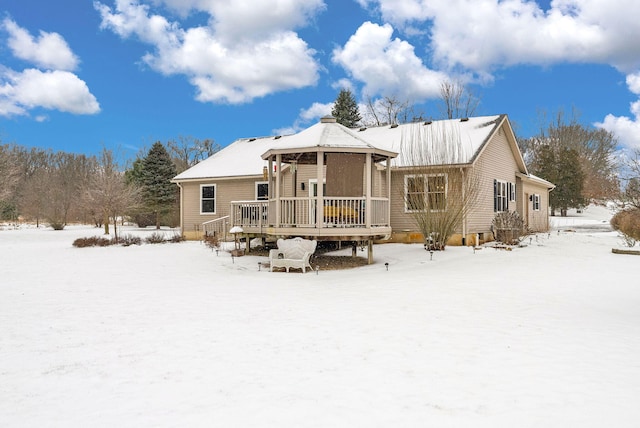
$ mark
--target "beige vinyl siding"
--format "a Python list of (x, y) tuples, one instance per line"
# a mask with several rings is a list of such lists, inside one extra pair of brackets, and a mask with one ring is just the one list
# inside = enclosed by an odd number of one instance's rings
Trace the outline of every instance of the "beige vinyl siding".
[[(405, 232), (418, 232), (413, 215), (409, 212), (405, 211), (404, 183), (405, 179), (405, 175), (428, 174), (428, 171), (417, 171), (394, 171), (392, 174), (391, 214), (391, 225), (394, 233)], [(447, 202), (453, 194), (459, 194), (459, 191), (453, 191), (448, 187), (455, 183), (459, 183), (460, 178), (453, 177), (450, 179), (448, 178), (454, 174), (459, 176), (460, 172), (459, 168), (436, 169), (433, 174), (445, 174), (447, 177)], [(461, 234), (462, 230), (462, 224), (456, 232)]]
[(411, 231), (416, 232), (417, 230), (415, 223), (411, 214), (405, 212), (404, 185), (404, 181), (405, 171), (392, 171), (391, 184), (391, 199), (390, 203), (391, 207), (391, 211), (390, 222), (393, 232), (398, 232)]
[[(467, 234), (483, 233), (490, 232), (491, 223), (495, 215), (494, 208), (494, 179), (500, 180), (518, 185), (516, 174), (519, 170), (512, 151), (511, 146), (504, 131), (501, 127), (487, 143), (475, 165), (473, 174), (477, 176), (480, 181), (479, 186), (479, 194), (467, 220), (466, 229)], [(394, 232), (402, 232), (407, 231), (416, 232), (416, 227), (411, 215), (405, 212), (404, 201), (404, 175), (411, 172), (395, 171), (392, 174), (391, 223)], [(522, 192), (516, 191), (516, 202), (510, 201), (508, 207), (509, 211), (517, 211)], [(453, 169), (448, 173), (459, 172)], [(462, 232), (461, 226), (458, 231)]]
[[(480, 179), (479, 193), (476, 202), (471, 210), (467, 223), (467, 233), (485, 233), (490, 231), (492, 221), (495, 216), (494, 207), (494, 180), (500, 180), (517, 185), (516, 174), (519, 170), (507, 137), (502, 126), (487, 143), (485, 148), (474, 166), (475, 172)], [(517, 211), (518, 200), (516, 202), (508, 201), (508, 211)], [(522, 192), (516, 191), (516, 198)]]
[[(233, 200), (254, 200), (256, 196), (255, 193), (255, 183), (263, 180), (262, 176), (256, 176), (256, 178), (247, 179), (221, 180), (206, 180), (182, 183), (182, 199), (183, 203), (182, 218), (181, 224), (183, 233), (191, 234), (195, 231), (201, 231), (203, 222), (230, 215), (230, 202)], [(215, 214), (200, 214), (200, 191), (202, 185), (212, 185), (216, 184), (216, 198), (215, 202), (216, 210)]]
[[(549, 228), (549, 219), (548, 214), (549, 210), (548, 199), (548, 189), (544, 186), (529, 182), (523, 182), (523, 216), (528, 227), (530, 230), (537, 232), (547, 231)], [(529, 196), (533, 195), (540, 195), (540, 203), (539, 210), (534, 210), (533, 201), (529, 200)]]

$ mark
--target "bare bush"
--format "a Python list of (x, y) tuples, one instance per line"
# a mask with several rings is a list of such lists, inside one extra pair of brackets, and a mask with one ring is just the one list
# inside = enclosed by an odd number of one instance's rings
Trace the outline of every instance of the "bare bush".
[(212, 249), (219, 249), (220, 244), (218, 236), (214, 235), (207, 235), (209, 234), (205, 235), (203, 239), (205, 244)]
[(141, 245), (142, 241), (142, 239), (138, 236), (136, 236), (131, 234), (127, 234), (118, 238), (117, 241), (120, 245), (125, 246), (137, 245)]
[(404, 195), (406, 211), (411, 215), (418, 229), (424, 237), (425, 247), (431, 250), (444, 250), (448, 241), (456, 232), (460, 232), (463, 222), (478, 197), (480, 188), (479, 169), (466, 164), (471, 148), (464, 145), (455, 126), (439, 125), (434, 124), (427, 126), (419, 125), (413, 128), (409, 134), (403, 136), (399, 159), (400, 165), (408, 165), (402, 169), (405, 174), (403, 182), (398, 184), (405, 187), (396, 190)]
[(634, 246), (637, 241), (640, 241), (640, 209), (635, 208), (631, 209), (625, 210), (619, 212), (613, 216), (610, 222), (614, 230), (618, 231), (623, 237), (623, 239), (628, 246)]
[(113, 245), (115, 242), (108, 238), (93, 236), (95, 237), (82, 238), (78, 238), (74, 241), (72, 245), (79, 248), (99, 246), (102, 247)]
[(514, 211), (512, 211), (497, 213), (492, 222), (492, 228), (496, 241), (509, 245), (514, 245), (519, 243), (519, 238), (525, 234), (525, 226), (524, 221), (518, 213)]
[(164, 233), (159, 232), (155, 232), (145, 238), (145, 242), (151, 244), (165, 243), (166, 239)]
[(167, 240), (172, 243), (177, 243), (185, 241), (185, 237), (181, 234), (176, 232)]

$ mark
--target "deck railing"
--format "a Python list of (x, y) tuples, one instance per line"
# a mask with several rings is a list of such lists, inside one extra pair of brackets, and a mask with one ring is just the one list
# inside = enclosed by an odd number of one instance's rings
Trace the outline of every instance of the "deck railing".
[(203, 228), (204, 236), (215, 236), (224, 241), (228, 240), (227, 239), (227, 235), (229, 228), (229, 216), (225, 216), (223, 217), (205, 222), (202, 224)]
[(370, 198), (370, 208), (366, 206), (366, 198), (362, 197), (358, 198), (324, 197), (322, 210), (317, 210), (317, 198), (301, 197), (283, 197), (278, 200), (262, 201), (235, 201), (231, 203), (231, 220), (233, 225), (254, 228), (259, 227), (276, 226), (276, 203), (280, 203), (280, 227), (302, 227), (317, 228), (317, 214), (322, 216), (321, 227), (367, 227), (366, 212), (370, 209), (370, 227), (377, 227), (389, 226), (388, 209), (389, 201), (385, 198)]
[(267, 226), (268, 222), (268, 201), (235, 201), (231, 203), (231, 221), (233, 226), (250, 227), (254, 228)]

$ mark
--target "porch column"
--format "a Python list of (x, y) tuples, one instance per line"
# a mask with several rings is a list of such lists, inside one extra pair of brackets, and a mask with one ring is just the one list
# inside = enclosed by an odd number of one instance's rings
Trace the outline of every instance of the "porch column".
[(372, 154), (367, 152), (365, 167), (366, 171), (365, 178), (366, 176), (365, 187), (365, 228), (371, 228), (371, 219), (372, 203), (371, 199), (372, 187)]
[(272, 226), (275, 219), (275, 212), (269, 213), (270, 209), (274, 205), (272, 202), (275, 197), (274, 188), (273, 190), (274, 185), (273, 176), (273, 157), (269, 155), (268, 162), (268, 169), (267, 174), (268, 186), (267, 191), (268, 189), (268, 195), (267, 199), (268, 203), (267, 214), (268, 226)]
[(324, 197), (324, 188), (323, 184), (324, 180), (324, 152), (318, 150), (317, 155), (317, 185), (316, 208), (316, 228), (320, 230), (323, 226), (324, 220), (324, 205), (323, 201)]
[(276, 199), (275, 204), (276, 211), (275, 226), (277, 228), (279, 228), (281, 223), (281, 210), (280, 197), (281, 197), (280, 193), (281, 181), (280, 182), (281, 174), (281, 154), (276, 154), (276, 163), (275, 198)]

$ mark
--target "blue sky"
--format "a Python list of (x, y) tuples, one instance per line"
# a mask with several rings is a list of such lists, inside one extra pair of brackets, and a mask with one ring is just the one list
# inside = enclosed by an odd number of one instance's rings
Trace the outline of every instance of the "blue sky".
[(122, 150), (128, 158), (154, 143), (182, 137), (211, 138), (224, 147), (237, 138), (291, 133), (311, 125), (329, 111), (341, 87), (349, 87), (360, 101), (390, 96), (409, 101), (428, 117), (441, 118), (438, 87), (444, 79), (461, 80), (481, 98), (476, 115), (508, 114), (520, 136), (530, 136), (538, 130), (539, 112), (578, 109), (582, 123), (605, 128), (617, 136), (621, 147), (640, 147), (640, 25), (640, 3), (635, 0), (555, 0), (550, 2), (513, 0), (209, 0), (19, 0), (0, 0), (0, 142), (92, 154), (105, 147)]

